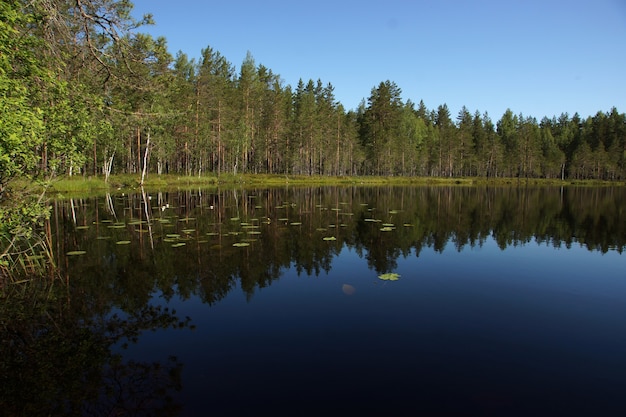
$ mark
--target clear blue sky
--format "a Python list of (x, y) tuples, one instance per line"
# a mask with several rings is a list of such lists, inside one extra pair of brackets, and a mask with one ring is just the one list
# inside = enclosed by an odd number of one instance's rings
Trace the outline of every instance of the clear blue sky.
[(281, 76), (285, 83), (295, 87), (299, 80), (320, 79), (335, 86), (335, 98), (348, 109), (354, 109), (381, 81), (392, 80), (402, 89), (402, 100), (423, 101), (430, 110), (446, 102), (454, 118), (464, 104), (470, 111), (488, 112), (495, 123), (508, 107), (515, 113), (538, 118), (576, 112), (584, 117), (616, 107), (621, 112), (626, 112), (626, 0), (432, 0), (428, 1), (398, 0), (373, 1), (367, 0), (264, 0), (216, 1), (194, 0), (134, 0), (136, 16), (151, 12), (157, 24), (140, 31), (167, 38), (170, 52), (174, 55), (179, 50), (196, 59), (207, 45), (218, 51), (238, 69), (249, 50), (257, 65), (262, 64)]

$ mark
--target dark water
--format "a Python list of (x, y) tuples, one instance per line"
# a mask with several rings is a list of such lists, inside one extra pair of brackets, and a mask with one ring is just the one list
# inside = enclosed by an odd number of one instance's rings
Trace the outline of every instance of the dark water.
[[(99, 335), (94, 346), (105, 347), (94, 368), (107, 370), (94, 379), (91, 397), (82, 392), (83, 406), (65, 406), (65, 410), (94, 415), (254, 415), (626, 415), (626, 207), (626, 190), (615, 188), (336, 188), (332, 187), (155, 193), (84, 200), (58, 200), (51, 220), (59, 264), (64, 270), (72, 306), (70, 324)], [(64, 255), (80, 249), (82, 255)]]

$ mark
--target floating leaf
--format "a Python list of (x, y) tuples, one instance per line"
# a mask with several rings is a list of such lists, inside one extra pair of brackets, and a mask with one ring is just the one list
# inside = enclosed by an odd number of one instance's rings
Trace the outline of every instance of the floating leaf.
[(246, 242), (238, 242), (233, 244), (234, 247), (245, 247), (250, 245), (250, 243)]
[(327, 237), (324, 237), (323, 240), (326, 241), (334, 241), (338, 240), (335, 238), (337, 237), (331, 236)]
[(89, 229), (89, 226), (78, 226), (77, 225), (76, 230), (84, 230)]
[(389, 281), (395, 281), (399, 280), (400, 276), (399, 274), (395, 273), (384, 273), (386, 274), (379, 275), (378, 278), (382, 280)]
[(117, 245), (127, 245), (131, 243), (131, 241), (127, 240), (121, 240), (116, 242)]
[(379, 230), (385, 232), (393, 231), (396, 228), (392, 227), (384, 227)]
[(166, 237), (169, 238), (179, 238), (180, 236), (180, 234), (167, 234)]
[(187, 234), (191, 234), (191, 233), (195, 232), (196, 229), (183, 229), (182, 232)]
[(109, 239), (112, 237), (110, 236), (97, 236), (96, 239), (99, 240), (104, 240)]
[(297, 226), (303, 224), (300, 222), (294, 222), (290, 223), (292, 226)]
[(66, 253), (67, 256), (73, 256), (82, 255), (86, 253), (86, 251), (82, 250), (77, 250), (75, 251), (71, 251)]
[(179, 247), (184, 246), (187, 244), (184, 242), (178, 242), (180, 243), (175, 243), (171, 245), (172, 248), (176, 248)]

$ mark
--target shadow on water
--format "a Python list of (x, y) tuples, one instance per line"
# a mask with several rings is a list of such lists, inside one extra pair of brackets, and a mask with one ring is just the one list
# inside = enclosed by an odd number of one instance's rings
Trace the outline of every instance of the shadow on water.
[[(182, 395), (184, 368), (197, 366), (163, 351), (155, 362), (125, 358), (125, 347), (135, 345), (149, 329), (176, 338), (201, 317), (181, 318), (167, 306), (169, 301), (215, 307), (238, 291), (250, 305), (255, 294), (286, 275), (313, 277), (331, 274), (338, 258), (348, 250), (376, 275), (398, 279), (395, 273), (403, 259), (431, 253), (447, 256), (494, 243), (501, 252), (533, 242), (548, 248), (583, 248), (589, 252), (622, 254), (626, 240), (626, 191), (618, 188), (356, 187), (277, 188), (108, 195), (104, 198), (55, 200), (51, 221), (54, 249), (64, 281), (3, 289), (0, 407), (6, 415), (194, 415)], [(291, 357), (293, 368), (259, 366), (254, 355), (271, 355), (263, 360), (280, 362), (271, 352), (263, 352), (264, 340), (231, 371), (256, 376), (272, 373), (265, 381), (275, 381), (291, 400), (272, 402), (267, 388), (235, 405), (226, 390), (237, 386), (225, 367), (221, 372), (224, 388), (214, 388), (224, 401), (213, 401), (213, 411), (249, 413), (269, 409), (298, 413), (331, 411), (326, 405), (344, 395), (359, 399), (359, 405), (347, 400), (333, 410), (372, 412), (430, 411), (472, 411), (472, 404), (488, 404), (479, 410), (512, 410), (510, 398), (492, 391), (463, 391), (476, 380), (461, 371), (479, 374), (485, 370), (472, 361), (484, 354), (489, 345), (471, 338), (477, 345), (473, 354), (465, 360), (446, 343), (426, 345), (439, 350), (430, 363), (415, 363), (408, 346), (396, 346), (410, 368), (428, 375), (428, 380), (388, 374), (399, 364), (383, 356), (372, 362), (367, 350), (352, 351), (350, 361), (332, 360), (335, 378), (315, 371), (325, 367), (314, 358), (311, 366), (300, 368), (302, 357)], [(391, 387), (373, 382), (378, 397), (354, 381), (374, 381), (377, 373), (405, 385)], [(333, 341), (352, 348), (369, 329), (358, 329)], [(315, 403), (288, 381), (298, 381), (323, 396)], [(363, 290), (344, 282), (341, 294), (356, 300)], [(318, 323), (311, 321), (308, 328), (293, 336), (316, 334)], [(180, 336), (192, 344), (203, 336)], [(420, 400), (422, 405), (408, 403), (409, 396)], [(502, 372), (495, 370), (490, 378), (502, 378)], [(361, 394), (374, 395), (368, 404)], [(368, 311), (365, 305), (359, 314), (367, 317)], [(517, 346), (511, 345), (512, 352), (522, 353)], [(305, 345), (293, 345), (295, 349), (306, 350)]]

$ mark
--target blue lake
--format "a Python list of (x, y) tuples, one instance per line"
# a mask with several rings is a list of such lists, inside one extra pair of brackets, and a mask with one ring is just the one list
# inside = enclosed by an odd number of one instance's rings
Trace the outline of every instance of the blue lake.
[[(98, 308), (80, 313), (104, 321), (116, 315), (132, 322), (147, 305), (168, 309), (181, 323), (153, 327), (139, 325), (129, 337), (123, 332), (108, 349), (126, 363), (163, 363), (175, 356), (180, 373), (174, 389), (158, 388), (176, 406), (151, 409), (166, 415), (468, 415), (626, 415), (626, 256), (626, 190), (611, 188), (517, 188), (417, 187), (326, 188), (173, 192), (56, 202), (52, 223), (60, 259), (76, 300)], [(133, 392), (131, 377), (125, 381), (119, 392)], [(108, 400), (111, 410), (121, 410), (125, 406)], [(82, 249), (85, 255), (64, 255)]]

